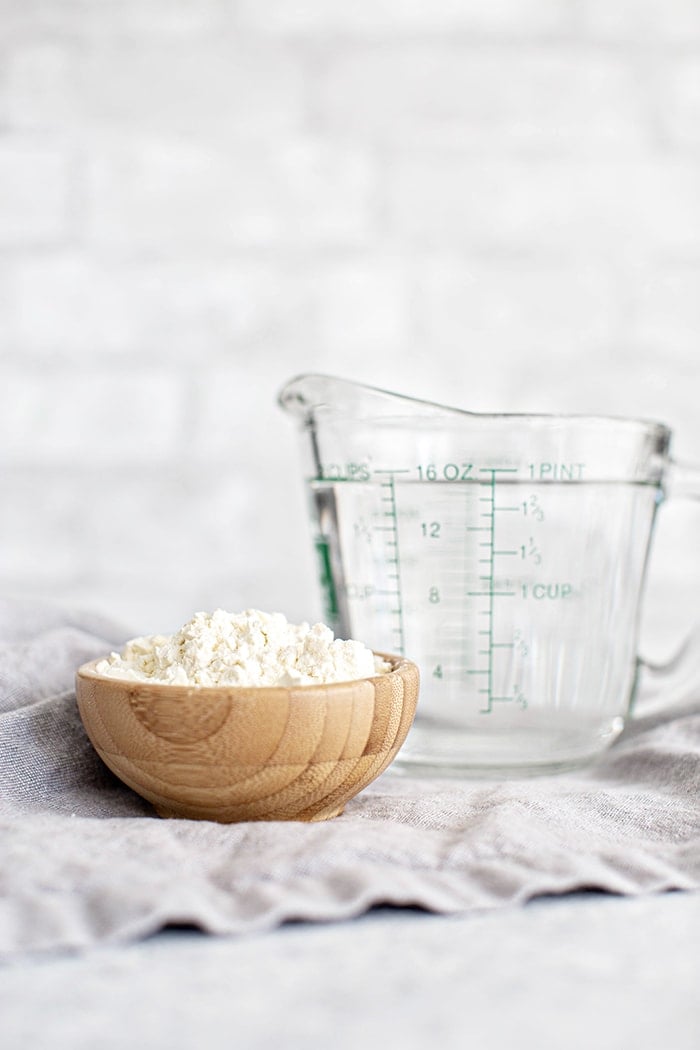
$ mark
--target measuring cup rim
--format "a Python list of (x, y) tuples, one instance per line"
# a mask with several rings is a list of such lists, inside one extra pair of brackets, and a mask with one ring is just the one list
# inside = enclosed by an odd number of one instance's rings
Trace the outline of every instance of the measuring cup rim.
[[(661, 421), (635, 416), (620, 416), (602, 413), (492, 412), (478, 412), (391, 391), (375, 386), (323, 373), (301, 373), (288, 381), (281, 390), (277, 399), (280, 406), (291, 413), (302, 414), (321, 409), (331, 409), (337, 414), (343, 414), (337, 404), (326, 400), (302, 401), (298, 389), (304, 385), (318, 384), (331, 385), (340, 388), (345, 387), (418, 406), (423, 410), (437, 410), (460, 418), (465, 417), (476, 420), (493, 419), (552, 423), (607, 424), (635, 426), (650, 432), (656, 431), (658, 436), (670, 439), (672, 432), (669, 426)], [(401, 417), (393, 416), (387, 422), (395, 422)], [(349, 418), (357, 417), (357, 413), (347, 412)], [(376, 422), (381, 422), (381, 417), (376, 417)]]

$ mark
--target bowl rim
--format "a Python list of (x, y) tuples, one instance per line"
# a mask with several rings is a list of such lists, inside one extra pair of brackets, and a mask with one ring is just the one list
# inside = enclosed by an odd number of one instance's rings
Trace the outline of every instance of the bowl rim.
[(133, 679), (101, 674), (95, 670), (95, 666), (107, 658), (105, 655), (79, 665), (75, 673), (76, 679), (124, 687), (132, 691), (146, 690), (173, 697), (178, 695), (187, 696), (194, 694), (204, 697), (247, 695), (258, 693), (305, 693), (310, 694), (328, 690), (345, 690), (355, 687), (362, 682), (383, 681), (403, 671), (414, 671), (419, 675), (418, 665), (413, 661), (401, 655), (387, 653), (373, 650), (374, 655), (378, 656), (391, 664), (390, 670), (373, 675), (359, 678), (327, 683), (318, 683), (272, 686), (245, 686), (232, 684), (212, 685), (187, 684)]

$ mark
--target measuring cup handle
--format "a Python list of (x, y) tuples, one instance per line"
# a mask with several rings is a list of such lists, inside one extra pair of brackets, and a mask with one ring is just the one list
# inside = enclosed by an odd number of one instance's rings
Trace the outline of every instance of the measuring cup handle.
[[(663, 662), (653, 661), (643, 657), (639, 657), (639, 663), (652, 680), (663, 678), (665, 691), (675, 688), (682, 690), (687, 687), (689, 681), (700, 680), (700, 622), (691, 625), (690, 632), (670, 659)], [(700, 466), (671, 460), (664, 478), (664, 499), (685, 499), (700, 501)]]
[[(647, 686), (647, 701), (640, 712), (636, 703), (633, 708), (633, 717), (667, 718), (669, 708), (679, 711), (686, 706), (693, 713), (697, 707), (697, 698), (700, 687), (700, 627), (696, 627), (690, 634), (673, 657), (664, 664), (640, 660), (640, 664)], [(648, 701), (653, 694), (657, 698), (650, 706)]]
[(695, 500), (700, 500), (700, 465), (685, 463), (670, 459), (664, 483), (665, 498), (681, 498)]

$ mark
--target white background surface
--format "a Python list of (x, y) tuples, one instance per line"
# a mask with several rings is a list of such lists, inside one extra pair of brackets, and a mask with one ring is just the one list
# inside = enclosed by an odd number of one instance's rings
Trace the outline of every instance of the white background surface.
[(580, 896), (458, 918), (382, 910), (350, 923), (291, 927), (253, 937), (213, 939), (176, 931), (137, 945), (105, 948), (82, 956), (23, 961), (1, 975), (0, 996), (6, 1045), (13, 1050), (35, 1047), (39, 1050), (126, 1050), (135, 1046), (158, 1050), (243, 1047), (247, 1050), (297, 1050), (373, 1048), (515, 1050), (696, 1050), (700, 1036), (700, 1015), (697, 1004), (697, 949), (700, 915), (697, 893), (628, 899)]
[[(678, 457), (700, 460), (700, 10), (697, 0), (433, 0), (303, 0), (3, 0), (0, 4), (0, 455), (0, 586), (6, 593), (43, 595), (98, 608), (136, 631), (173, 630), (197, 608), (277, 608), (296, 620), (320, 616), (294, 428), (274, 403), (278, 389), (293, 374), (317, 369), (474, 409), (630, 414), (659, 418), (674, 427)], [(644, 624), (647, 641), (671, 649), (695, 610), (700, 568), (698, 513), (678, 504), (661, 515)]]

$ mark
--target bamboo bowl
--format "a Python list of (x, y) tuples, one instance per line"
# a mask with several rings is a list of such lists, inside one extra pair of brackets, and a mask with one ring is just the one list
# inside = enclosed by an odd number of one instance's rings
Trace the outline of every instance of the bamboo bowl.
[(412, 724), (418, 696), (419, 674), (416, 665), (402, 658), (381, 654), (391, 669), (382, 675), (350, 682), (294, 687), (192, 687), (121, 680), (96, 673), (96, 661), (83, 665), (76, 674), (76, 695), (80, 715), (90, 740), (103, 761), (123, 782), (153, 804), (159, 816), (221, 821), (280, 820), (318, 821), (340, 815), (346, 803), (373, 780), (392, 762)]

